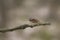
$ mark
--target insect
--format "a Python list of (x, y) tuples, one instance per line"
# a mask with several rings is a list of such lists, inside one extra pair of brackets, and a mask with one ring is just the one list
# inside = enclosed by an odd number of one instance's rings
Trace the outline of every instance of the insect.
[(40, 21), (36, 19), (29, 19), (30, 22), (34, 23), (38, 23)]

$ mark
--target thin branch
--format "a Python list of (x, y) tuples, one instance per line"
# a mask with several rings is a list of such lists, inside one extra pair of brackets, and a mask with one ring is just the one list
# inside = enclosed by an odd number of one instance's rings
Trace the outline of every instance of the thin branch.
[(0, 30), (0, 32), (4, 33), (7, 32), (13, 31), (21, 29), (26, 29), (24, 28), (31, 27), (32, 28), (37, 26), (46, 25), (51, 25), (48, 23), (44, 24), (39, 24), (31, 25), (25, 24), (18, 27), (12, 29)]

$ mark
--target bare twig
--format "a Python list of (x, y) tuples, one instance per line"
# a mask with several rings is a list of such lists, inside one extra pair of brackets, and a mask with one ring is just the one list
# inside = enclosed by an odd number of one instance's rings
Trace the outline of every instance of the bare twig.
[(39, 24), (31, 25), (25, 24), (18, 27), (12, 29), (0, 30), (0, 32), (4, 33), (7, 32), (13, 31), (21, 29), (26, 29), (24, 28), (31, 27), (32, 28), (37, 26), (46, 25), (51, 25), (48, 23), (44, 24)]

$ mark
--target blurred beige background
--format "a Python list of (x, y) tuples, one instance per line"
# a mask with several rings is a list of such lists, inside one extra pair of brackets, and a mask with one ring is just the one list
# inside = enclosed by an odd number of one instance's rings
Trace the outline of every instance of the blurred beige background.
[[(0, 40), (39, 40), (43, 40), (39, 38), (37, 38), (37, 33), (39, 36), (41, 34), (38, 34), (40, 31), (45, 30), (46, 30), (51, 33), (52, 37), (53, 36), (55, 37), (50, 40), (60, 40), (60, 0), (0, 0), (0, 30), (4, 29), (13, 28), (14, 28), (21, 25), (26, 24), (32, 24), (29, 22), (29, 18), (35, 18), (42, 22), (49, 22), (52, 24), (48, 26), (41, 26), (33, 28), (27, 28), (23, 30), (19, 30), (11, 32), (4, 33), (0, 33)], [(31, 35), (33, 34), (36, 35), (36, 38), (34, 39), (33, 38), (32, 36), (32, 39), (31, 39)]]

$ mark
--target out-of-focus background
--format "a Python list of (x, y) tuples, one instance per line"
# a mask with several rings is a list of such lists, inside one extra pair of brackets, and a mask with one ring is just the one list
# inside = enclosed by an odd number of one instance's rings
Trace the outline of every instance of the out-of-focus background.
[(45, 26), (39, 26), (32, 28), (27, 28), (23, 30), (18, 30), (10, 32), (2, 33), (0, 33), (0, 40), (60, 40), (60, 0), (0, 0), (0, 30), (7, 29), (15, 28), (15, 27), (25, 24), (32, 24), (29, 22), (29, 18), (34, 18), (40, 20), (38, 21), (45, 23), (43, 22), (47, 22), (51, 23), (51, 25)]

